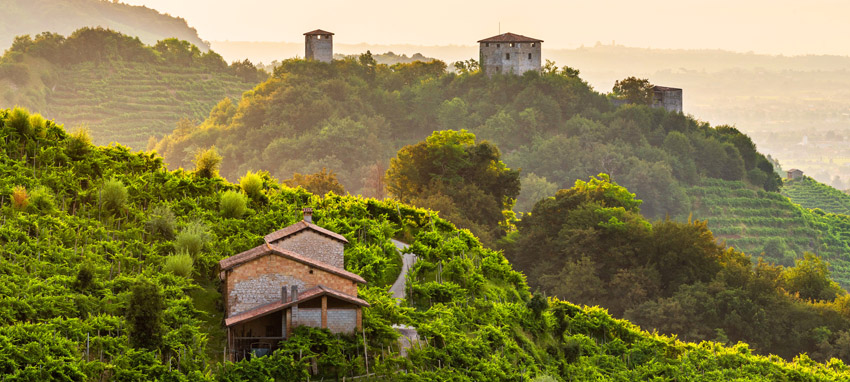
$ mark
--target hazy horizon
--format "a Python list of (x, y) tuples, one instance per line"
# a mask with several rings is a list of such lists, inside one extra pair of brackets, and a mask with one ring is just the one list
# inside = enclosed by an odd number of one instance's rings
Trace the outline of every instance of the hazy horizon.
[[(828, 0), (805, 2), (755, 0), (744, 3), (726, 0), (712, 2), (651, 0), (639, 3), (625, 1), (552, 3), (539, 0), (524, 3), (519, 7), (504, 1), (488, 2), (489, 6), (483, 10), (477, 3), (433, 2), (426, 4), (405, 4), (405, 8), (385, 0), (355, 3), (336, 0), (327, 0), (320, 5), (300, 2), (275, 3), (259, 0), (247, 0), (234, 9), (231, 2), (190, 0), (175, 2), (168, 0), (125, 0), (127, 4), (142, 5), (185, 19), (206, 41), (300, 42), (304, 32), (318, 28), (336, 33), (336, 43), (389, 45), (406, 44), (430, 46), (474, 45), (477, 40), (508, 31), (543, 39), (546, 49), (565, 49), (611, 42), (632, 47), (663, 49), (717, 49), (768, 54), (796, 55), (817, 54), (850, 56), (850, 46), (837, 36), (850, 36), (850, 25), (845, 19), (850, 10), (850, 3)], [(439, 20), (439, 27), (432, 21)]]

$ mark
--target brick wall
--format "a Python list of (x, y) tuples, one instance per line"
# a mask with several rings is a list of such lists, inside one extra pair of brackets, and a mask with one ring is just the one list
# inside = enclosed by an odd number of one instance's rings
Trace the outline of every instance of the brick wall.
[(309, 258), (317, 260), (339, 268), (344, 269), (344, 244), (338, 241), (325, 236), (308, 229), (305, 229), (295, 234), (271, 243), (277, 246), (294, 252)]
[(228, 316), (279, 300), (281, 286), (298, 285), (300, 293), (319, 284), (353, 296), (357, 296), (357, 286), (350, 280), (322, 270), (313, 268), (301, 263), (276, 255), (267, 255), (236, 267), (227, 272), (226, 289), (226, 311)]
[(356, 327), (356, 319), (357, 313), (356, 309), (328, 309), (327, 314), (327, 323), (329, 331), (336, 333), (353, 333)]

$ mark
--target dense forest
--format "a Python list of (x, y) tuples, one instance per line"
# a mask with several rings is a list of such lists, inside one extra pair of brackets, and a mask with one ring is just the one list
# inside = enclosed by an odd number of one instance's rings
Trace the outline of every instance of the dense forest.
[(146, 44), (154, 44), (160, 40), (172, 38), (188, 41), (205, 52), (210, 48), (208, 42), (202, 40), (195, 29), (188, 26), (186, 20), (168, 15), (143, 6), (135, 6), (116, 1), (92, 0), (4, 0), (0, 5), (0, 46), (10, 46), (16, 36), (24, 34), (34, 35), (47, 31), (67, 35), (83, 27), (103, 27), (118, 31), (129, 36), (137, 36)]
[(266, 78), (266, 74), (247, 61), (235, 62), (229, 65), (215, 51), (204, 52), (188, 42), (171, 38), (161, 40), (149, 47), (138, 39), (110, 30), (99, 28), (82, 28), (65, 37), (59, 34), (46, 32), (33, 36), (18, 36), (0, 60), (0, 105), (18, 105), (40, 111), (49, 117), (61, 116), (62, 121), (68, 126), (89, 128), (96, 144), (107, 144), (114, 141), (138, 149), (144, 149), (152, 137), (159, 137), (172, 130), (181, 119), (203, 119), (221, 98), (238, 96)]
[(349, 58), (328, 63), (287, 60), (277, 67), (273, 76), (238, 100), (225, 99), (217, 105), (203, 123), (193, 127), (181, 126), (155, 146), (173, 168), (188, 166), (196, 151), (214, 146), (225, 159), (221, 173), (231, 181), (249, 169), (262, 169), (283, 180), (295, 172), (318, 172), (322, 167), (336, 171), (348, 192), (380, 197), (371, 180), (401, 146), (422, 140), (436, 130), (466, 130), (496, 145), (504, 154), (503, 160), (510, 168), (521, 168), (524, 186), (517, 200), (517, 211), (526, 212), (545, 192), (571, 186), (573, 182), (604, 171), (646, 201), (642, 211), (653, 218), (684, 213), (690, 208), (683, 187), (698, 184), (704, 177), (746, 182), (754, 187), (776, 192), (782, 182), (748, 137), (730, 126), (713, 127), (688, 117), (645, 106), (614, 107), (605, 95), (593, 91), (570, 67), (559, 68), (550, 63), (541, 73), (488, 78), (471, 62), (460, 63), (450, 73), (443, 62), (379, 65), (369, 53), (355, 59)]
[[(729, 347), (717, 342), (686, 343), (675, 338), (644, 332), (626, 321), (614, 319), (602, 308), (579, 306), (530, 292), (523, 275), (513, 270), (501, 253), (483, 247), (475, 237), (430, 212), (395, 202), (329, 194), (322, 197), (278, 184), (267, 173), (246, 174), (238, 186), (218, 176), (216, 155), (200, 155), (193, 171), (168, 171), (157, 154), (133, 153), (123, 146), (98, 147), (91, 145), (85, 131), (70, 134), (53, 122), (19, 108), (0, 111), (0, 214), (4, 215), (0, 231), (0, 300), (0, 373), (14, 380), (94, 380), (299, 380), (307, 378), (310, 361), (320, 365), (318, 379), (365, 374), (364, 345), (374, 379), (393, 373), (394, 380), (643, 380), (652, 378), (717, 380), (841, 380), (850, 377), (850, 368), (836, 358), (821, 364), (802, 354), (791, 361), (756, 355), (745, 343)], [(298, 220), (303, 207), (312, 206), (316, 223), (343, 234), (350, 243), (346, 249), (346, 268), (363, 276), (369, 283), (359, 294), (372, 305), (364, 310), (364, 334), (351, 337), (329, 335), (327, 331), (302, 329), (274, 355), (237, 363), (220, 363), (222, 352), (221, 306), (215, 266), (217, 260), (259, 244), (264, 234)], [(535, 217), (550, 205), (574, 200), (606, 204), (595, 213), (590, 205), (581, 206), (587, 218), (611, 217), (594, 229), (627, 236), (635, 228), (650, 229), (637, 212), (635, 197), (606, 178), (583, 183), (535, 206)], [(697, 223), (665, 223), (672, 229), (699, 233), (688, 237), (701, 243), (707, 257), (693, 257), (707, 268), (668, 282), (684, 284), (691, 279), (704, 280), (713, 270), (740, 281), (757, 276), (738, 253), (717, 247)], [(410, 298), (398, 307), (385, 287), (398, 271), (398, 257), (390, 238), (406, 240), (419, 259), (407, 278)], [(414, 325), (425, 340), (400, 358), (393, 323)], [(825, 312), (838, 307), (839, 298), (822, 304)], [(830, 338), (830, 327), (815, 330), (839, 345)], [(795, 272), (781, 274), (793, 286)]]

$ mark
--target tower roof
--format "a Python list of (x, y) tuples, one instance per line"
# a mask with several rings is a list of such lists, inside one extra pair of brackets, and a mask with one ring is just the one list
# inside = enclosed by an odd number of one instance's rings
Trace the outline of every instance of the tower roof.
[(334, 33), (326, 31), (320, 29), (316, 29), (316, 30), (304, 33), (304, 35), (334, 35)]
[(503, 34), (484, 39), (478, 41), (479, 43), (500, 42), (504, 42), (508, 43), (513, 42), (543, 42), (543, 40), (533, 38), (508, 32)]

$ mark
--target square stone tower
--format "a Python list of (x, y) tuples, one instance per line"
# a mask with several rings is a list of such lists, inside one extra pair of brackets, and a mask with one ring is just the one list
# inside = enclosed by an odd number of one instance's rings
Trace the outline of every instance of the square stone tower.
[(324, 62), (331, 62), (333, 58), (333, 37), (334, 33), (329, 32), (319, 29), (305, 33), (305, 59), (310, 60), (316, 60)]
[(511, 33), (506, 33), (478, 41), (480, 45), (480, 66), (486, 75), (491, 76), (497, 73), (510, 73), (520, 75), (528, 71), (541, 71), (541, 45), (543, 40), (528, 37)]

